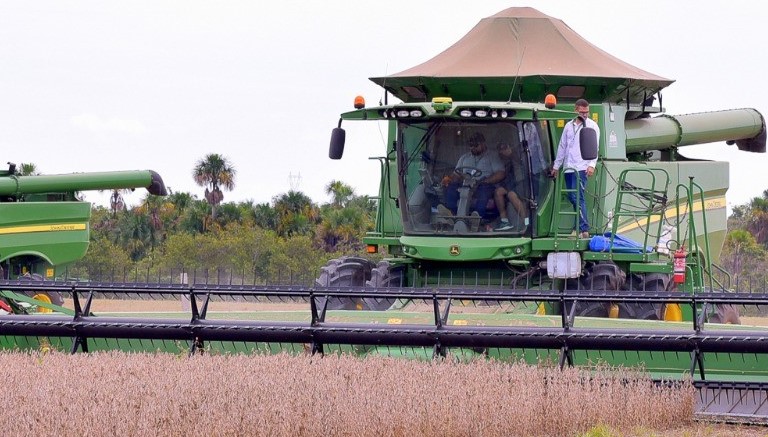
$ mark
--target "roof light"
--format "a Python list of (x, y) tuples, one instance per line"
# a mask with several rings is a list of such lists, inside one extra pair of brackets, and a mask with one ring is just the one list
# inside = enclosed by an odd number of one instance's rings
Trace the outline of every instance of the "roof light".
[(401, 118), (410, 116), (409, 115), (409, 111), (404, 109), (402, 109), (397, 111), (397, 117)]
[(354, 102), (354, 108), (357, 109), (363, 109), (365, 106), (365, 100), (363, 96), (359, 95), (355, 97)]
[(480, 117), (485, 117), (488, 115), (488, 111), (483, 109), (479, 109), (475, 111), (475, 116)]
[(498, 111), (496, 110), (492, 110), (491, 113), (491, 117), (493, 118), (497, 118), (498, 116)]
[(422, 111), (417, 109), (418, 110), (411, 110), (410, 112), (410, 116), (413, 117), (419, 117), (423, 116), (423, 112)]
[(462, 117), (471, 117), (473, 112), (467, 109), (463, 109), (465, 110), (461, 110), (459, 114)]
[(508, 112), (506, 110), (502, 110), (500, 116), (501, 114), (501, 118), (507, 118), (508, 116)]
[(554, 109), (557, 103), (556, 95), (552, 94), (547, 94), (544, 101), (546, 109)]

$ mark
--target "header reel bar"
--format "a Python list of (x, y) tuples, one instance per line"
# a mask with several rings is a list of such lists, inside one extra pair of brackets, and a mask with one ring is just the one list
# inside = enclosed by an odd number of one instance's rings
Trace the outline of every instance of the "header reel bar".
[[(577, 328), (569, 324), (558, 327), (482, 326), (448, 326), (448, 318), (452, 302), (473, 301), (499, 302), (503, 301), (558, 302), (571, 303), (589, 301), (634, 302), (669, 302), (695, 307), (700, 304), (768, 304), (768, 294), (705, 292), (692, 295), (674, 292), (661, 292), (569, 290), (564, 293), (552, 290), (504, 290), (391, 288), (383, 289), (356, 287), (320, 287), (221, 285), (68, 283), (43, 281), (36, 288), (72, 293), (75, 300), (75, 316), (53, 315), (0, 315), (0, 333), (7, 335), (75, 338), (76, 345), (87, 351), (87, 338), (123, 338), (185, 341), (200, 345), (207, 341), (267, 342), (311, 344), (313, 353), (323, 353), (323, 344), (431, 347), (440, 352), (446, 348), (513, 348), (587, 350), (652, 351), (700, 353), (768, 353), (768, 330), (707, 330), (660, 324), (660, 329)], [(343, 323), (326, 321), (326, 304), (329, 298), (342, 297), (403, 299), (429, 302), (433, 309), (433, 323), (424, 325), (400, 324)], [(208, 303), (212, 298), (257, 298), (261, 297), (309, 301), (310, 321), (292, 322), (207, 319)], [(90, 312), (93, 295), (100, 293), (119, 295), (154, 295), (189, 296), (191, 305), (189, 319), (93, 316)], [(18, 292), (28, 288), (29, 283), (21, 281), (1, 281), (0, 288)], [(88, 293), (88, 301), (82, 310), (80, 303), (80, 293)], [(203, 297), (205, 302), (199, 311), (197, 299)]]

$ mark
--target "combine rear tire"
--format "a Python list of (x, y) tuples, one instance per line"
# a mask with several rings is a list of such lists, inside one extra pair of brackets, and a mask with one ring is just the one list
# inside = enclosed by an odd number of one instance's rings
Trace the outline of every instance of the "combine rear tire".
[[(378, 288), (402, 287), (406, 284), (404, 276), (405, 272), (404, 266), (400, 265), (393, 266), (387, 261), (381, 261), (371, 272), (371, 279), (367, 282), (367, 286)], [(397, 299), (385, 298), (364, 298), (363, 300), (367, 309), (375, 311), (384, 311), (389, 309)]]
[[(372, 262), (363, 258), (350, 256), (331, 260), (325, 266), (321, 268), (321, 274), (316, 280), (316, 285), (322, 287), (364, 287), (371, 278), (371, 272), (374, 267)], [(356, 310), (363, 309), (364, 304), (360, 299), (332, 297), (328, 299), (327, 309), (332, 310)]]
[[(633, 303), (623, 302), (619, 304), (619, 317), (629, 319), (654, 320), (663, 320), (663, 304), (647, 302)], [(651, 292), (667, 290), (670, 283), (670, 275), (661, 273), (649, 273), (645, 274), (638, 274), (632, 275), (628, 284), (630, 290)]]

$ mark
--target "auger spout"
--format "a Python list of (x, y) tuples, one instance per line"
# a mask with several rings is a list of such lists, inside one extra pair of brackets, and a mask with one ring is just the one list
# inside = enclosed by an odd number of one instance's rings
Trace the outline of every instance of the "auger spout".
[(18, 196), (28, 194), (98, 190), (145, 188), (153, 195), (167, 195), (167, 190), (160, 175), (150, 169), (140, 171), (124, 171), (79, 173), (52, 175), (19, 176), (11, 175), (0, 178), (0, 196)]
[(630, 120), (625, 121), (626, 135), (626, 150), (627, 154), (653, 150), (661, 150), (677, 147), (725, 141), (731, 144), (735, 143), (740, 150), (758, 153), (766, 153), (766, 131), (765, 120), (759, 112), (750, 108), (746, 108), (671, 116), (672, 115), (662, 115), (655, 117)]

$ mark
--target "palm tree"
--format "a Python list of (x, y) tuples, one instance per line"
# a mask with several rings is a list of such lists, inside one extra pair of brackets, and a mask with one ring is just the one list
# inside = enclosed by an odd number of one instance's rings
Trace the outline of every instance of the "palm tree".
[(17, 172), (22, 176), (35, 176), (40, 174), (37, 169), (36, 165), (33, 163), (21, 163), (20, 168)]
[(252, 214), (254, 222), (256, 225), (264, 229), (276, 230), (279, 217), (278, 211), (267, 202), (253, 205), (252, 210)]
[(175, 206), (170, 200), (162, 196), (158, 196), (147, 193), (142, 202), (134, 211), (138, 214), (146, 215), (149, 220), (150, 228), (150, 237), (151, 249), (154, 250), (155, 246), (164, 239), (168, 230), (168, 226), (176, 215)]
[(192, 194), (185, 192), (175, 192), (167, 196), (167, 201), (171, 203), (178, 214), (183, 213), (185, 210), (193, 205), (196, 199)]
[(345, 183), (341, 181), (336, 180), (332, 180), (325, 188), (326, 194), (332, 195), (332, 202), (333, 206), (338, 207), (342, 207), (354, 196), (354, 191), (352, 187)]
[(147, 249), (152, 247), (153, 243), (152, 239), (153, 237), (151, 226), (148, 216), (142, 214), (136, 210), (132, 210), (119, 218), (118, 229), (119, 227), (119, 242), (129, 253), (133, 261), (137, 261), (146, 255)]
[(313, 228), (313, 224), (318, 220), (318, 212), (316, 207), (308, 196), (302, 192), (290, 190), (289, 192), (273, 198), (274, 208), (278, 216), (277, 229), (277, 233), (282, 236), (301, 235), (309, 234)]
[(236, 172), (234, 167), (223, 155), (215, 154), (209, 154), (197, 162), (193, 170), (193, 177), (196, 183), (205, 188), (205, 198), (211, 207), (211, 218), (216, 219), (217, 206), (223, 201), (224, 196), (221, 189), (231, 191), (234, 187), (234, 179)]

